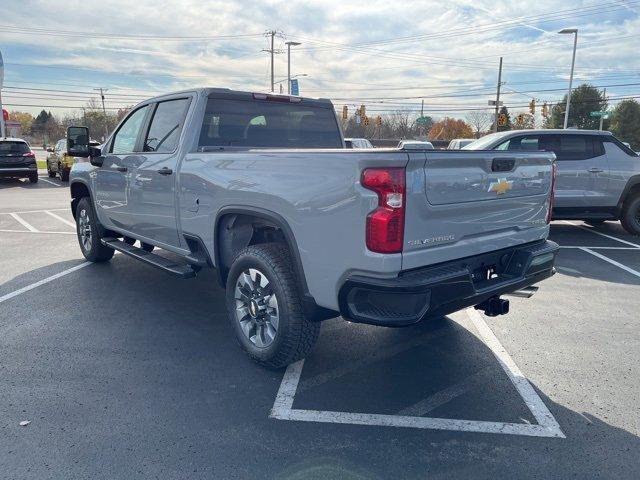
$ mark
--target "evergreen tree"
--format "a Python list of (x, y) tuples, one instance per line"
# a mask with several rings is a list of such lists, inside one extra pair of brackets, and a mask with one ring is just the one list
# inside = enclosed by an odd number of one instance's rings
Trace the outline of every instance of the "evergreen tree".
[(640, 151), (640, 103), (632, 98), (621, 102), (616, 106), (613, 112), (613, 116), (611, 122), (611, 131), (622, 141), (628, 142), (633, 150)]
[[(568, 123), (568, 127), (575, 127), (581, 129), (599, 129), (599, 118), (590, 116), (590, 113), (596, 111), (603, 111), (607, 109), (607, 100), (603, 93), (595, 87), (587, 84), (583, 84), (572, 90)], [(567, 95), (565, 94), (562, 100), (552, 108), (551, 115), (545, 123), (545, 128), (563, 128), (566, 107)]]

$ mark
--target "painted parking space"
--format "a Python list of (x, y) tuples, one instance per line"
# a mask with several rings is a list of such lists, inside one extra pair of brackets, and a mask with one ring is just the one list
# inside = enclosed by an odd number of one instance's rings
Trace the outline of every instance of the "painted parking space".
[[(635, 417), (637, 392), (637, 336), (631, 312), (637, 311), (640, 278), (580, 248), (561, 249), (557, 264), (558, 274), (544, 283), (533, 299), (513, 299), (510, 315), (474, 322), (464, 310), (441, 320), (404, 329), (375, 328), (334, 319), (324, 322), (317, 347), (300, 368), (288, 415), (272, 415), (283, 385), (293, 378), (284, 370), (268, 371), (252, 363), (236, 345), (224, 308), (224, 292), (216, 283), (215, 272), (203, 271), (195, 279), (177, 280), (119, 254), (108, 264), (84, 266), (75, 235), (47, 233), (46, 228), (73, 228), (46, 212), (48, 207), (22, 189), (19, 197), (4, 203), (21, 207), (2, 210), (18, 233), (0, 232), (0, 258), (8, 267), (0, 276), (0, 343), (0, 432), (11, 447), (1, 458), (9, 468), (42, 473), (49, 467), (63, 472), (72, 458), (84, 463), (94, 458), (118, 468), (114, 476), (169, 477), (168, 472), (190, 468), (194, 478), (248, 478), (258, 470), (264, 478), (309, 478), (321, 471), (324, 478), (389, 478), (403, 471), (402, 478), (422, 478), (453, 469), (470, 478), (589, 477), (596, 468), (621, 478), (634, 478), (640, 444)], [(552, 225), (552, 238), (562, 231), (570, 240), (637, 271), (640, 252), (621, 242), (567, 225)], [(46, 203), (62, 207), (48, 210), (69, 221), (68, 193), (60, 188)], [(41, 233), (32, 232), (8, 213), (15, 213)], [(605, 233), (633, 242), (616, 230)], [(24, 418), (32, 421), (26, 429), (17, 424)]]

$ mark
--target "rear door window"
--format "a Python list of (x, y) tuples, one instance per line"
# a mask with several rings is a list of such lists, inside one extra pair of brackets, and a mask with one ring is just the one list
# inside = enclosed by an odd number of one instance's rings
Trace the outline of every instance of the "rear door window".
[(557, 135), (558, 139), (558, 145), (555, 150), (556, 156), (558, 160), (583, 160), (595, 157), (601, 155), (600, 142), (594, 141), (595, 137), (588, 135)]
[(199, 148), (206, 151), (206, 147), (251, 147), (274, 148), (342, 148), (342, 142), (338, 125), (332, 108), (308, 104), (257, 100), (237, 100), (210, 98), (207, 105), (199, 140)]
[(25, 142), (11, 141), (0, 141), (0, 156), (20, 156), (26, 153), (30, 153), (30, 148)]
[(185, 98), (184, 99), (170, 100), (159, 103), (153, 116), (150, 127), (145, 139), (143, 148), (145, 152), (170, 153), (176, 150), (183, 122), (189, 103), (189, 99)]

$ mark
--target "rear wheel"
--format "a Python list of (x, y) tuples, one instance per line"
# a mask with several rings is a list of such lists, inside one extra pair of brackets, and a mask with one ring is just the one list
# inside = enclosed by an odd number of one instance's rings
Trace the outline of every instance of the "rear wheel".
[(78, 203), (76, 210), (76, 219), (77, 235), (81, 250), (84, 256), (88, 261), (95, 262), (102, 262), (110, 260), (114, 254), (114, 250), (102, 244), (98, 226), (98, 221), (90, 201), (89, 197), (83, 197)]
[(633, 235), (640, 235), (640, 192), (628, 200), (625, 204), (621, 219), (621, 224), (626, 231)]
[(47, 165), (47, 171), (49, 178), (55, 178), (56, 174), (56, 172), (51, 171), (49, 164), (48, 162)]
[(70, 172), (59, 165), (59, 169), (60, 179), (61, 181), (65, 182), (69, 180), (69, 174)]
[(33, 183), (37, 183), (38, 181), (38, 175), (36, 172), (35, 174), (31, 174), (29, 177), (30, 182)]
[(304, 315), (296, 277), (287, 249), (279, 244), (261, 244), (244, 248), (237, 254), (231, 267), (227, 281), (226, 294), (228, 315), (234, 329), (237, 340), (245, 351), (257, 362), (265, 366), (275, 368), (283, 367), (303, 358), (310, 353), (318, 337), (320, 324), (306, 319)]

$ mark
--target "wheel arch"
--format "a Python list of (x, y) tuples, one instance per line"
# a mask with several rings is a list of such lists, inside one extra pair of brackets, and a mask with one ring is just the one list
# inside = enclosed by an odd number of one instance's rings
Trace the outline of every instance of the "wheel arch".
[(631, 198), (634, 194), (640, 193), (640, 173), (639, 175), (635, 175), (629, 178), (621, 195), (620, 196), (617, 206), (618, 216), (622, 215), (625, 204), (627, 200)]
[[(280, 233), (274, 233), (275, 236), (281, 235), (281, 240), (287, 247), (294, 265), (304, 309), (308, 319), (322, 320), (338, 316), (337, 312), (318, 306), (309, 291), (303, 266), (297, 242), (294, 234), (288, 222), (278, 213), (255, 206), (228, 206), (221, 209), (216, 216), (214, 227), (214, 260), (219, 281), (222, 286), (226, 286), (229, 259), (233, 257), (237, 251), (251, 244), (264, 243), (263, 230), (271, 228)], [(224, 234), (230, 230), (235, 230), (227, 235)]]
[(84, 197), (89, 197), (91, 201), (93, 200), (91, 194), (89, 187), (84, 181), (80, 180), (74, 180), (70, 185), (71, 202), (71, 206), (72, 214), (75, 220), (76, 214), (76, 210), (79, 200)]

